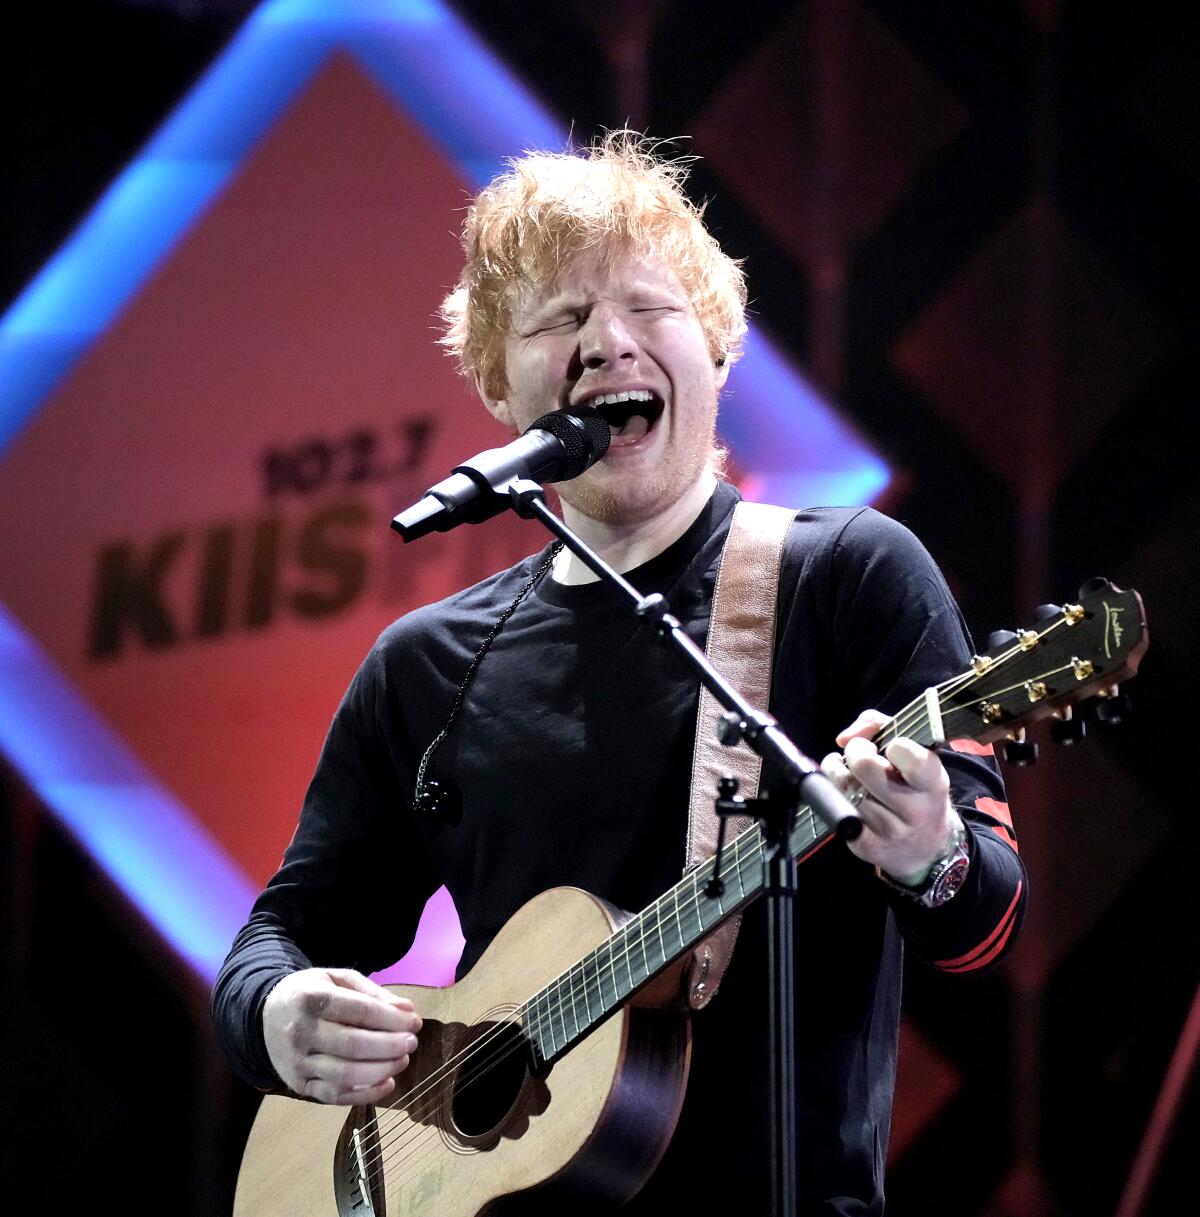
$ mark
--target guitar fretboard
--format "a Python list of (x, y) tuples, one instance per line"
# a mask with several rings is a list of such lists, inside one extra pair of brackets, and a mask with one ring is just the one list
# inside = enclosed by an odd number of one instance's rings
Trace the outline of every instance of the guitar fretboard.
[[(763, 833), (757, 824), (738, 836), (721, 854), (722, 895), (710, 897), (705, 890), (713, 874), (713, 859), (707, 860), (650, 906), (623, 924), (610, 938), (527, 1002), (519, 1016), (543, 1063), (553, 1060), (628, 1000), (630, 996), (758, 894), (763, 884)], [(793, 853), (802, 852), (826, 830), (805, 807), (792, 834)]]
[[(713, 876), (715, 859), (707, 859), (645, 910), (630, 918), (603, 943), (527, 1001), (516, 1013), (541, 1063), (549, 1063), (580, 1040), (659, 973), (698, 944), (720, 924), (753, 900), (763, 889), (765, 846), (762, 828), (756, 823), (725, 846), (720, 859), (721, 894), (710, 896), (706, 890)], [(933, 743), (926, 699), (922, 694), (880, 731), (875, 741), (883, 747), (900, 733), (927, 745)], [(789, 839), (791, 855), (798, 859), (810, 852), (830, 831), (808, 805), (799, 807)]]

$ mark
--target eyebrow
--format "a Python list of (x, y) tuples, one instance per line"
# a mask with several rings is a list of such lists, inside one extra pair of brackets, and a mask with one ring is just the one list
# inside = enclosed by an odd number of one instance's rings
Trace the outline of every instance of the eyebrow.
[(551, 298), (530, 309), (527, 315), (528, 319), (543, 319), (554, 316), (559, 313), (574, 312), (584, 305), (580, 297), (562, 293)]

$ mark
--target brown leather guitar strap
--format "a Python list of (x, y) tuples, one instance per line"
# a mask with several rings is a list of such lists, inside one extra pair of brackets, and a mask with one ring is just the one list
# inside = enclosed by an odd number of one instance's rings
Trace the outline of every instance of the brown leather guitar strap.
[[(712, 663), (751, 704), (765, 709), (769, 703), (773, 662), (780, 569), (785, 538), (795, 514), (794, 510), (740, 501), (735, 510), (721, 560), (711, 610), (706, 653)], [(731, 749), (719, 743), (715, 728), (722, 708), (707, 689), (701, 688), (691, 782), (686, 867), (690, 869), (715, 853), (718, 823), (714, 807), (718, 778), (728, 773), (739, 779), (739, 794), (747, 798), (757, 795), (762, 760), (744, 742)], [(695, 949), (686, 982), (687, 1002), (692, 1009), (702, 1009), (716, 992), (732, 954), (741, 921), (740, 914), (726, 922)], [(747, 817), (731, 817), (726, 827), (727, 844), (752, 823)]]

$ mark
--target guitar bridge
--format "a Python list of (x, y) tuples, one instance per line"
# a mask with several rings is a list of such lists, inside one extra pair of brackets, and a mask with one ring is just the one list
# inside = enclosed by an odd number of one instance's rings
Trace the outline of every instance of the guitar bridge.
[(374, 1108), (354, 1108), (340, 1136), (334, 1158), (335, 1194), (339, 1217), (385, 1217), (381, 1154)]
[(352, 1134), (353, 1162), (355, 1173), (352, 1194), (352, 1206), (364, 1214), (374, 1215), (374, 1207), (371, 1199), (369, 1179), (363, 1148), (362, 1128), (356, 1128)]

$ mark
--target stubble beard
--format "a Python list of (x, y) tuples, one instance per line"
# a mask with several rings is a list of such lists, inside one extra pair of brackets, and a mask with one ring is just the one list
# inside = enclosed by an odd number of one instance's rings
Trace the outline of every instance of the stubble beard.
[(660, 465), (644, 477), (637, 479), (636, 493), (621, 492), (606, 476), (600, 465), (572, 481), (556, 488), (561, 499), (582, 515), (606, 526), (625, 527), (635, 525), (677, 503), (706, 471), (720, 476), (724, 463), (724, 451), (716, 444), (715, 417), (703, 453), (697, 453), (695, 458), (673, 462), (665, 467)]

